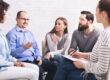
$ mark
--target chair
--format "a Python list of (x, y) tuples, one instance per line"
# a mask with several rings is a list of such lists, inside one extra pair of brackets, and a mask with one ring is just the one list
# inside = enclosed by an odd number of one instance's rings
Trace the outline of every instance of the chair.
[[(46, 41), (44, 40), (42, 40), (42, 55), (44, 58), (44, 53), (46, 46), (45, 47)], [(45, 80), (45, 79), (47, 72), (43, 72), (43, 80)]]
[(45, 47), (46, 41), (44, 40), (42, 40), (42, 55), (44, 58), (44, 53), (46, 46)]

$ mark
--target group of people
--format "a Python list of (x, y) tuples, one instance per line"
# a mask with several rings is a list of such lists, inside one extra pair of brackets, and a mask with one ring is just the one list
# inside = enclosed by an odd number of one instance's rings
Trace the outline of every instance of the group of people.
[[(79, 24), (78, 29), (74, 31), (72, 36), (71, 43), (70, 41), (68, 31), (68, 23), (66, 18), (62, 17), (57, 18), (55, 22), (55, 24), (52, 30), (46, 34), (45, 41), (45, 45), (44, 56), (42, 57), (39, 50), (37, 43), (34, 38), (34, 36), (31, 31), (30, 32), (27, 28), (28, 23), (29, 25), (29, 17), (27, 12), (25, 11), (20, 11), (17, 13), (16, 20), (17, 23), (14, 28), (7, 33), (5, 37), (0, 28), (0, 80), (16, 80), (20, 79), (35, 80), (42, 80), (42, 75), (45, 70), (47, 72), (45, 80), (84, 80), (82, 79), (91, 80), (106, 80), (106, 76), (109, 68), (110, 58), (110, 6), (110, 0), (100, 0), (96, 8), (96, 18), (98, 23), (102, 23), (104, 27), (103, 33), (98, 30), (94, 28), (96, 27), (93, 25), (94, 19), (94, 15), (89, 11), (82, 11), (80, 16), (79, 19)], [(8, 9), (9, 5), (8, 3), (2, 0), (0, 2), (0, 23), (4, 23), (6, 19), (6, 13)], [(61, 56), (65, 54), (65, 50), (69, 47), (68, 51), (68, 55), (70, 55), (74, 58), (83, 58), (85, 61), (80, 60), (80, 59), (76, 61), (72, 61)], [(69, 46), (70, 43), (70, 48)]]

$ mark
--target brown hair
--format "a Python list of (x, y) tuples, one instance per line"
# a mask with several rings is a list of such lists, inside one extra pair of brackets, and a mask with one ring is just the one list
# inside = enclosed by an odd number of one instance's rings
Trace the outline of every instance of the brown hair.
[[(64, 31), (64, 34), (68, 33), (68, 29), (67, 26), (68, 28), (68, 23), (66, 18), (62, 17), (60, 17), (56, 19), (55, 24), (56, 26), (56, 22), (59, 20), (62, 20), (64, 24), (65, 26), (66, 24), (66, 27)], [(54, 27), (49, 33), (56, 33), (55, 26)]]
[(17, 15), (16, 18), (20, 18), (20, 15), (22, 12), (27, 13), (26, 11), (19, 11), (18, 13), (17, 11)]
[(89, 22), (91, 20), (93, 24), (94, 19), (94, 15), (89, 11), (81, 11), (81, 14), (85, 14), (86, 16), (86, 18)]
[(0, 0), (0, 23), (3, 19), (4, 14), (5, 16), (4, 10), (6, 10), (7, 11), (9, 6), (10, 5), (2, 0)]
[(110, 22), (110, 0), (100, 0), (98, 5), (100, 13), (101, 11), (105, 11), (107, 14), (109, 20)]
[[(64, 34), (67, 34), (68, 32), (68, 23), (66, 18), (62, 17), (58, 17), (55, 22), (55, 24), (56, 26), (56, 22), (59, 20), (62, 20), (64, 24), (65, 26), (66, 24), (66, 27), (64, 31)], [(48, 33), (56, 33), (55, 27), (54, 25), (54, 28)], [(45, 37), (46, 43), (45, 45), (47, 46), (47, 39)], [(46, 36), (47, 36), (47, 35), (46, 34)]]

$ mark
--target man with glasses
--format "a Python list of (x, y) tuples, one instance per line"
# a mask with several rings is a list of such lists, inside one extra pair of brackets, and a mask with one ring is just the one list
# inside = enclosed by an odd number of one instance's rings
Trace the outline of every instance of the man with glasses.
[[(93, 23), (94, 19), (94, 15), (89, 11), (81, 11), (80, 17), (79, 18), (79, 22), (78, 29), (73, 32), (72, 38), (69, 50), (68, 49), (68, 54), (72, 55), (72, 57), (74, 53), (83, 53), (81, 54), (91, 53), (92, 50), (97, 40), (99, 35), (100, 35), (100, 31), (94, 27)], [(75, 66), (75, 61), (74, 61), (64, 58), (62, 62), (58, 68), (55, 75), (53, 80), (85, 80), (86, 77), (86, 80), (96, 80), (93, 74), (88, 74), (88, 77), (86, 74), (82, 74), (84, 73), (84, 69), (79, 69), (76, 67)]]
[(17, 61), (24, 62), (33, 63), (38, 65), (39, 67), (42, 63), (41, 57), (38, 47), (37, 42), (36, 42), (32, 33), (33, 32), (30, 32), (27, 28), (27, 27), (29, 23), (29, 17), (26, 11), (20, 11), (17, 13), (16, 22), (17, 20), (17, 25), (10, 31), (8, 32), (6, 36), (7, 36), (7, 38), (9, 41), (9, 45), (11, 49), (11, 54), (12, 56), (17, 58), (19, 60)]

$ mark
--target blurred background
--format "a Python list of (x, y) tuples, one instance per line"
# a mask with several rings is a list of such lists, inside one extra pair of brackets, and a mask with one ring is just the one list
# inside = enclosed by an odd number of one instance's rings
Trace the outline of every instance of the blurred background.
[[(30, 19), (30, 23), (28, 27), (33, 33), (36, 41), (37, 41), (40, 51), (41, 53), (42, 47), (42, 40), (46, 39), (45, 38), (46, 33), (48, 32), (54, 27), (55, 21), (58, 17), (65, 17), (68, 21), (68, 25), (69, 33), (71, 36), (73, 32), (76, 28), (77, 29), (79, 21), (80, 12), (83, 10), (87, 10), (92, 12), (94, 15), (96, 11), (96, 8), (98, 0), (4, 0), (10, 4), (10, 7), (7, 13), (7, 21), (3, 24), (4, 25), (0, 24), (1, 26), (0, 28), (3, 30), (4, 34), (5, 34), (14, 27), (15, 27), (16, 23), (16, 15), (18, 11), (23, 10), (27, 11), (29, 15)], [(102, 25), (102, 24), (97, 23), (95, 18), (94, 25), (95, 27), (101, 30), (103, 30)]]

